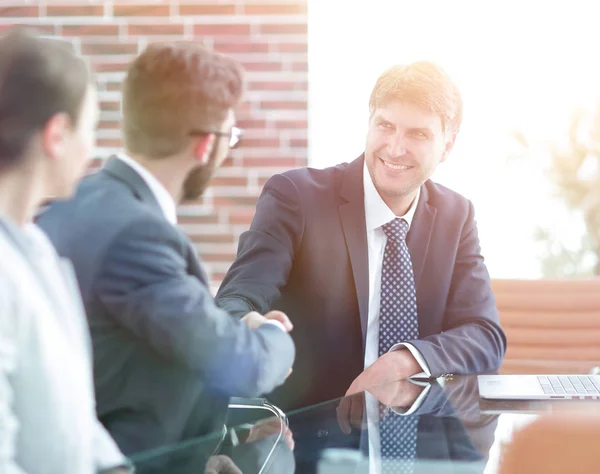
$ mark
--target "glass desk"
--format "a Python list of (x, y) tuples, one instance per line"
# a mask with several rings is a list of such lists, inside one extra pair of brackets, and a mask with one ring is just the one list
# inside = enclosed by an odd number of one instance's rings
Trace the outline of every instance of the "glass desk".
[(513, 401), (491, 402), (479, 398), (476, 376), (459, 376), (432, 383), (417, 383), (402, 381), (375, 387), (368, 391), (287, 413), (287, 421), (276, 417), (266, 417), (259, 421), (228, 428), (204, 437), (131, 456), (139, 474), (227, 473), (322, 474), (399, 472), (416, 473), (476, 473), (493, 474), (497, 472), (502, 445), (510, 440), (514, 430), (530, 422), (543, 413), (568, 410), (600, 413), (600, 403), (592, 401), (575, 401), (529, 402)]

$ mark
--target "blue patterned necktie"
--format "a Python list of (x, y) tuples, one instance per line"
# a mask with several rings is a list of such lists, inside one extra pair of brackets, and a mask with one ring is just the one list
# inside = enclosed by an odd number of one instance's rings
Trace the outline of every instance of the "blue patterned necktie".
[[(387, 237), (382, 268), (379, 322), (379, 355), (387, 353), (394, 344), (417, 339), (419, 335), (417, 314), (416, 293), (412, 264), (406, 243), (406, 237), (409, 227), (405, 219), (397, 218), (382, 227)], [(418, 416), (401, 416), (387, 409), (387, 412), (380, 422), (380, 430), (382, 473), (413, 473), (413, 465), (417, 450)]]
[(417, 314), (416, 293), (412, 265), (406, 242), (406, 237), (408, 230), (408, 224), (403, 218), (397, 218), (381, 227), (387, 236), (382, 268), (379, 322), (379, 355), (386, 353), (394, 345), (398, 343), (418, 339), (419, 335)]

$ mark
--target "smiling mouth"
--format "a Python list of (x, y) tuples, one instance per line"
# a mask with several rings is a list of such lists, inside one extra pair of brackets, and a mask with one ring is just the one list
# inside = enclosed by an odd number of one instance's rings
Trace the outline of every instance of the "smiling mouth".
[(399, 171), (407, 170), (412, 168), (412, 166), (408, 165), (396, 164), (386, 161), (381, 158), (379, 158), (386, 167), (392, 170)]

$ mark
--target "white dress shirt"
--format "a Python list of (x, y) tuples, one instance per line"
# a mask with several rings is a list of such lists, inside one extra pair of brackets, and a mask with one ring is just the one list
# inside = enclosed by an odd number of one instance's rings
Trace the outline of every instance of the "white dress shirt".
[[(379, 319), (381, 284), (381, 277), (385, 246), (388, 238), (383, 231), (382, 226), (398, 217), (404, 218), (410, 228), (420, 195), (420, 189), (406, 214), (402, 216), (396, 216), (382, 199), (374, 185), (365, 163), (363, 173), (364, 196), (367, 242), (368, 248), (369, 288), (368, 317), (364, 365), (365, 369), (371, 365), (378, 359), (379, 343)], [(411, 344), (400, 342), (392, 347), (390, 351), (398, 350), (404, 348), (408, 349), (418, 362), (424, 373), (416, 375), (429, 377), (431, 375), (428, 365), (418, 350)]]
[(127, 463), (115, 443), (96, 416), (90, 340), (84, 310), (73, 270), (69, 262), (59, 258), (45, 234), (32, 224), (23, 230), (7, 219), (0, 216), (0, 470), (1, 474), (63, 474), (67, 473), (92, 474)]
[(177, 212), (175, 200), (159, 180), (153, 175), (142, 165), (122, 152), (116, 156), (136, 172), (144, 181), (150, 189), (153, 195), (157, 201), (167, 221), (174, 225), (177, 225)]
[[(420, 188), (407, 212), (402, 216), (396, 216), (382, 199), (375, 187), (365, 162), (363, 174), (364, 198), (368, 252), (369, 288), (368, 316), (364, 365), (365, 369), (374, 363), (379, 357), (379, 318), (381, 287), (381, 277), (384, 254), (387, 237), (383, 230), (382, 226), (398, 217), (404, 218), (410, 228), (420, 196)], [(381, 472), (379, 455), (380, 449), (379, 422), (379, 403), (368, 391), (365, 396), (367, 414), (369, 449), (370, 453), (369, 464), (371, 473)], [(431, 373), (427, 364), (420, 352), (411, 344), (400, 342), (391, 347), (390, 351), (408, 349), (415, 358), (423, 371), (415, 376), (420, 377), (429, 377)], [(415, 412), (429, 392), (429, 384), (424, 384), (424, 389), (411, 407), (402, 414), (407, 415)]]
[[(167, 221), (173, 225), (177, 225), (177, 209), (175, 201), (172, 196), (157, 178), (153, 175), (142, 165), (124, 153), (121, 153), (116, 156), (124, 162), (140, 176), (148, 186), (159, 205)], [(275, 320), (268, 320), (266, 323), (279, 327), (282, 331), (287, 332), (283, 324)]]

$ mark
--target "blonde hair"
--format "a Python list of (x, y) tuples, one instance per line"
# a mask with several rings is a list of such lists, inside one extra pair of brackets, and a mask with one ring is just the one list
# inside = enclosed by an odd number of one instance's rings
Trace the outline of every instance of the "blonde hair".
[(396, 100), (408, 102), (439, 115), (444, 131), (449, 131), (455, 133), (459, 131), (462, 118), (462, 101), (460, 93), (457, 87), (444, 70), (435, 64), (430, 62), (421, 61), (406, 65), (396, 65), (386, 70), (378, 79), (370, 96), (369, 107), (371, 116), (375, 109), (384, 106), (392, 100)]

